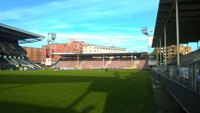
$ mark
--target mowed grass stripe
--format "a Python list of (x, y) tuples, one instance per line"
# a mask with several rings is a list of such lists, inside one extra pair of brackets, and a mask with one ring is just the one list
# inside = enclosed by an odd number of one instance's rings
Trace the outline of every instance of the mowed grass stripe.
[(0, 108), (2, 113), (56, 113), (155, 113), (155, 109), (152, 89), (151, 86), (151, 76), (149, 71), (131, 70), (110, 70), (106, 73), (105, 70), (80, 70), (58, 71), (46, 71), (8, 71), (0, 72)]

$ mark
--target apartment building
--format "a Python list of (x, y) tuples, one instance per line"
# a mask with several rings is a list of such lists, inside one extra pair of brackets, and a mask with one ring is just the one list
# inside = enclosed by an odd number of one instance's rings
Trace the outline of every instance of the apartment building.
[(87, 46), (83, 46), (82, 52), (83, 54), (86, 53), (123, 53), (127, 50), (126, 49), (122, 48), (120, 48), (112, 46), (104, 46), (90, 45), (85, 45)]
[[(173, 45), (169, 46), (167, 46), (166, 50), (166, 54), (165, 52), (165, 48), (160, 48), (162, 49), (158, 48), (156, 49), (158, 53), (159, 51), (159, 54), (161, 50), (162, 57), (164, 61), (165, 57), (165, 53), (166, 55), (167, 61), (169, 62), (174, 59), (176, 58), (177, 48), (177, 46)], [(180, 53), (181, 55), (185, 55), (191, 52), (192, 52), (192, 47), (188, 47), (183, 45), (180, 45)]]
[(44, 64), (46, 63), (46, 58), (51, 58), (51, 62), (53, 63), (57, 61), (57, 60), (61, 58), (61, 56), (57, 55), (53, 55), (53, 53), (68, 53), (66, 52), (75, 53), (82, 53), (82, 50), (83, 46), (88, 45), (84, 42), (82, 41), (69, 41), (68, 43), (62, 44), (51, 44), (47, 46), (45, 45), (46, 46), (42, 46), (42, 59), (41, 63)]
[(37, 63), (41, 63), (41, 48), (25, 47), (21, 47), (26, 51), (27, 55), (27, 56), (32, 62)]

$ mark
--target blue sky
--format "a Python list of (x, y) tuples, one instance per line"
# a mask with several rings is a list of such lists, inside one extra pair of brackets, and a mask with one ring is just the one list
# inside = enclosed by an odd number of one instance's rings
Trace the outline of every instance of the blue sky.
[[(91, 44), (97, 45), (108, 46), (113, 46), (125, 48), (129, 51), (147, 51), (147, 37), (141, 33), (141, 27), (147, 26), (152, 32), (154, 30), (157, 12), (159, 0), (0, 0), (0, 22), (6, 24), (46, 36), (48, 32), (53, 32), (57, 33), (57, 39), (54, 41), (57, 43), (66, 43), (70, 39), (81, 40)], [(46, 40), (37, 43), (27, 44), (23, 44), (23, 46), (40, 47), (46, 44)]]

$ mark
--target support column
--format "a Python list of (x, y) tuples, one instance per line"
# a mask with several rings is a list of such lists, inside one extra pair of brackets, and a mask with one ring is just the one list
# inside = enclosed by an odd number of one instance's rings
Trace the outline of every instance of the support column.
[(167, 66), (167, 52), (166, 39), (166, 25), (164, 28), (164, 40), (165, 52), (165, 66)]
[(131, 54), (131, 62), (132, 64), (131, 65), (133, 66), (133, 54)]
[(161, 56), (162, 58), (161, 49), (161, 37), (160, 39), (160, 66), (162, 63), (162, 59)]
[(179, 36), (179, 13), (178, 8), (179, 10), (178, 5), (178, 0), (176, 0), (176, 8), (175, 6), (176, 10), (176, 31), (177, 45), (177, 65), (179, 68), (180, 64), (180, 49)]
[(105, 57), (103, 53), (103, 67), (105, 66), (105, 58), (104, 57)]
[(187, 64), (189, 68), (189, 60), (188, 47), (188, 42), (187, 44), (187, 52), (186, 50), (187, 54)]
[(157, 44), (156, 52), (157, 56), (156, 61), (157, 59), (157, 68), (159, 64), (158, 62), (160, 60), (158, 59), (159, 55), (159, 51), (158, 53), (159, 48)]
[(188, 55), (188, 42), (187, 44), (187, 51), (186, 51)]
[(77, 55), (77, 67), (79, 67), (79, 55)]

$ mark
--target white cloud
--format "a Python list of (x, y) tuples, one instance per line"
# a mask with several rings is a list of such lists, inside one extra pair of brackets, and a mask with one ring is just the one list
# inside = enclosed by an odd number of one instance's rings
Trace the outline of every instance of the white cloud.
[(19, 13), (12, 11), (8, 11), (4, 12), (0, 12), (0, 20), (6, 20), (15, 19), (19, 19), (23, 17), (23, 15)]
[[(147, 24), (143, 22), (139, 23), (141, 21), (134, 18), (140, 18), (141, 15), (144, 15), (143, 19), (148, 12), (153, 10), (156, 4), (154, 2), (159, 0), (144, 0), (142, 3), (141, 0), (56, 0), (49, 2), (43, 2), (40, 4), (27, 6), (23, 7), (13, 8), (10, 10), (0, 10), (0, 20), (9, 24), (12, 23), (15, 27), (19, 27), (23, 29), (38, 33), (57, 32), (57, 37), (56, 42), (61, 43), (67, 43), (68, 39), (73, 38), (77, 40), (82, 40), (92, 44), (99, 45), (111, 45), (123, 47), (128, 48), (133, 50), (141, 45), (146, 44), (146, 36), (138, 35), (140, 32), (140, 28), (137, 27), (141, 24)], [(135, 20), (139, 22), (137, 24), (133, 24)], [(135, 45), (135, 47), (130, 47), (131, 45)], [(145, 48), (142, 45), (141, 48)]]
[(142, 40), (146, 40), (148, 39), (144, 38), (144, 36), (140, 36), (124, 35), (116, 34), (110, 33), (112, 34), (107, 33), (105, 34), (101, 33), (103, 34), (93, 33), (95, 34), (89, 33), (82, 34), (80, 33), (73, 33), (75, 34), (71, 33), (59, 33), (58, 32), (57, 37), (62, 39), (63, 38), (68, 38), (83, 39), (103, 39), (101, 38), (105, 39), (103, 38), (110, 39), (108, 38), (113, 39), (119, 39), (117, 40), (123, 39), (127, 39)]
[(49, 27), (52, 29), (68, 29), (73, 27), (73, 25), (65, 24), (61, 24), (63, 25), (56, 25)]
[[(102, 0), (68, 0), (66, 1), (55, 1), (49, 2), (35, 6), (18, 8), (8, 11), (13, 14), (12, 15), (16, 14), (20, 14), (23, 16), (20, 18), (24, 18), (26, 15), (26, 18), (33, 17), (31, 16), (42, 18), (47, 16), (50, 18), (54, 17), (54, 15), (57, 15), (56, 19), (57, 18), (67, 17), (71, 17), (74, 19), (69, 21), (80, 21), (84, 20), (112, 18), (115, 17), (121, 18), (126, 16), (135, 15), (136, 15), (147, 10), (151, 10), (152, 5), (156, 4), (152, 2), (145, 2), (140, 5), (135, 5), (133, 4), (137, 4), (141, 1), (139, 0), (134, 0), (120, 1), (112, 0), (108, 1)], [(2, 19), (5, 20), (7, 19), (6, 16), (2, 16)]]
[[(79, 41), (83, 41), (89, 44), (105, 46), (113, 46), (125, 48), (128, 50), (126, 51), (132, 52), (147, 51), (147, 45), (138, 43), (138, 41), (141, 41), (141, 38), (141, 36), (137, 36), (123, 35), (117, 35), (119, 34), (112, 35), (112, 32), (111, 35), (107, 34), (86, 34), (88, 33), (82, 34), (78, 33), (74, 34), (57, 33), (57, 39), (56, 37), (55, 43), (66, 43), (71, 39), (77, 40)], [(23, 46), (39, 47), (38, 46), (39, 44), (41, 48), (42, 45), (46, 45), (46, 39), (45, 39), (42, 41), (37, 43), (27, 44), (23, 44)], [(147, 40), (145, 39), (142, 40), (143, 42), (141, 43), (146, 43)], [(46, 34), (42, 34), (42, 35), (47, 36)]]
[(101, 45), (104, 44), (102, 45), (113, 46), (120, 46), (120, 47), (130, 44), (130, 42), (133, 42), (138, 43), (136, 42), (143, 40), (141, 41), (146, 41), (146, 39), (140, 36), (121, 35), (115, 34), (116, 35), (110, 34), (77, 34), (79, 33), (73, 34), (68, 34), (58, 33), (57, 36), (56, 42), (60, 43), (61, 42), (66, 42), (70, 39), (72, 39), (84, 41), (91, 44), (97, 45)]
[(132, 47), (128, 48), (127, 49), (128, 52), (147, 52), (148, 50), (148, 49), (147, 45), (135, 45), (137, 44), (133, 45)]

